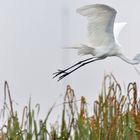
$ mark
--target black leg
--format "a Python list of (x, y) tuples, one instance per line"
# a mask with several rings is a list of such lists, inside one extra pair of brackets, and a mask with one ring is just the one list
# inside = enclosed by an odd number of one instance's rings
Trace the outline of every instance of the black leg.
[(83, 66), (98, 60), (101, 60), (101, 58), (96, 58), (87, 62), (85, 62), (80, 65), (74, 69), (68, 72), (63, 73), (59, 78), (58, 81), (59, 81), (70, 74), (75, 71), (81, 67), (83, 67)]
[(65, 73), (69, 70), (73, 68), (78, 65), (82, 64), (82, 63), (90, 60), (94, 58), (95, 57), (93, 57), (80, 61), (77, 63), (64, 70), (62, 70), (58, 69), (58, 71), (52, 74), (54, 75), (53, 78), (54, 78), (60, 75), (60, 74), (64, 74)]

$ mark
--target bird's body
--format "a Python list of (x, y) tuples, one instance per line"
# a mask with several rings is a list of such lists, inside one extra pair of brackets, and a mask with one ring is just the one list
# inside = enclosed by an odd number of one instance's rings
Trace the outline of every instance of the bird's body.
[[(79, 54), (84, 55), (87, 55), (86, 48), (88, 51), (88, 49), (90, 50), (89, 53), (90, 54), (97, 57), (113, 56), (120, 55), (121, 51), (121, 45), (120, 45), (118, 40), (118, 36), (120, 32), (126, 24), (127, 23), (116, 23), (114, 24), (115, 17), (117, 12), (116, 11), (116, 10), (106, 5), (100, 4), (93, 4), (95, 5), (90, 5), (77, 9), (77, 11), (80, 15), (85, 16), (87, 17), (88, 21), (88, 34), (89, 42), (90, 46), (87, 47), (86, 45), (80, 46), (82, 47), (77, 47)], [(85, 53), (86, 51), (86, 54)]]
[(88, 44), (80, 44), (70, 48), (75, 49), (79, 50), (78, 51), (78, 54), (83, 55), (92, 55), (92, 57), (79, 62), (72, 66), (64, 70), (58, 70), (58, 72), (56, 72), (54, 77), (61, 75), (59, 78), (59, 80), (60, 80), (71, 73), (83, 66), (94, 61), (103, 59), (107, 57), (116, 56), (120, 58), (126, 62), (133, 65), (136, 64), (138, 64), (140, 61), (140, 54), (138, 54), (133, 58), (135, 59), (129, 59), (123, 54), (122, 47), (118, 40), (119, 33), (120, 33), (123, 28), (126, 24), (127, 23), (115, 23), (114, 24), (117, 11), (111, 7), (103, 4), (95, 4), (91, 5), (88, 5), (81, 8), (77, 9), (77, 13), (87, 18), (88, 22), (88, 37), (89, 41)]

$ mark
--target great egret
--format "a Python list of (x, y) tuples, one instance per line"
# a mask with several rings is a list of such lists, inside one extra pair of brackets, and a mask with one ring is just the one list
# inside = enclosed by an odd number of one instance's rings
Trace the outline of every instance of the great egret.
[(62, 79), (66, 76), (70, 74), (78, 69), (83, 66), (98, 60), (101, 60), (107, 57), (116, 56), (120, 58), (126, 62), (133, 65), (138, 64), (139, 64), (140, 60), (140, 53), (139, 53), (132, 59), (128, 59), (123, 53), (121, 48), (121, 44), (119, 44), (118, 40), (118, 36), (120, 32), (126, 24), (127, 23), (114, 23), (117, 11), (111, 7), (103, 4), (94, 4), (92, 5), (88, 5), (81, 8), (77, 9), (77, 12), (81, 15), (87, 17), (88, 23), (88, 32), (89, 44), (87, 45), (83, 44), (77, 45), (79, 46), (72, 47), (72, 49), (76, 49), (78, 50), (78, 54), (83, 55), (91, 55), (93, 56), (89, 58), (81, 61), (64, 70), (59, 70), (55, 73), (53, 78), (59, 76), (59, 77), (58, 81)]

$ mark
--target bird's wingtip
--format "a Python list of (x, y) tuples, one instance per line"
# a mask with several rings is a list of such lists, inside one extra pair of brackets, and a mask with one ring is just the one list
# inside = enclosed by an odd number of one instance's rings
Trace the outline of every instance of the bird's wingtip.
[(117, 11), (112, 7), (105, 4), (100, 4), (96, 3), (96, 4), (87, 5), (80, 8), (76, 9), (76, 12), (81, 15), (86, 16), (93, 12), (93, 9), (97, 9), (95, 8), (100, 9), (98, 8), (102, 9), (103, 9), (117, 13)]

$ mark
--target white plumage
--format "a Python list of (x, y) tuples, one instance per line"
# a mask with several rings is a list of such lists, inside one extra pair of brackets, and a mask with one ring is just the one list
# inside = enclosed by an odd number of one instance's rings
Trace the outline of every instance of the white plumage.
[(116, 43), (117, 44), (119, 44), (119, 40), (118, 42), (119, 38), (118, 40), (119, 34), (122, 30), (127, 24), (126, 22), (122, 22), (120, 23), (115, 23), (114, 26), (114, 35)]
[(109, 6), (102, 4), (94, 4), (92, 5), (88, 5), (77, 9), (77, 13), (87, 18), (88, 22), (88, 37), (89, 41), (88, 45), (86, 44), (79, 44), (78, 46), (70, 47), (78, 50), (78, 54), (83, 55), (92, 55), (92, 57), (81, 61), (70, 67), (64, 70), (57, 70), (59, 71), (53, 74), (55, 74), (54, 77), (59, 76), (60, 76), (58, 80), (60, 80), (71, 73), (83, 66), (89, 63), (106, 58), (106, 57), (115, 56), (119, 57), (120, 58), (126, 62), (133, 65), (135, 64), (139, 64), (140, 60), (140, 54), (138, 54), (133, 58), (135, 59), (129, 59), (123, 54), (120, 43), (119, 44), (118, 38), (119, 34), (126, 24), (127, 23), (114, 23), (117, 12), (116, 10)]
[(114, 22), (116, 14), (116, 11), (114, 9), (104, 5), (98, 4), (94, 5), (91, 5), (85, 6), (81, 8), (77, 9), (77, 12), (81, 15), (87, 17), (88, 23), (88, 36), (90, 44), (94, 47), (96, 47), (100, 46), (104, 44), (108, 44), (109, 42), (113, 42), (114, 40), (113, 30)]

